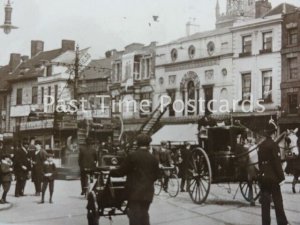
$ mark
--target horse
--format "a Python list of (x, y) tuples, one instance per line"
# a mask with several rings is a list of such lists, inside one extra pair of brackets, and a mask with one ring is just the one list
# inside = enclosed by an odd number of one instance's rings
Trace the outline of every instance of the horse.
[[(296, 134), (299, 129), (294, 130), (288, 130), (282, 133), (277, 137), (275, 141), (278, 145), (280, 150), (280, 155), (283, 167), (286, 173), (291, 174), (294, 176), (292, 189), (295, 194), (295, 186), (298, 181), (300, 174), (300, 164), (299, 145), (298, 138)], [(259, 168), (258, 167), (258, 152), (260, 144), (264, 141), (263, 137), (257, 144), (253, 145), (248, 148), (248, 175), (251, 179), (255, 179), (258, 175)]]
[(298, 181), (298, 179), (300, 175), (300, 160), (299, 143), (297, 135), (298, 129), (297, 127), (295, 130), (288, 130), (281, 134), (278, 139), (278, 143), (280, 150), (281, 156), (281, 160), (284, 162), (283, 165), (287, 174), (292, 174), (294, 177), (292, 184), (292, 187), (293, 193), (296, 193), (295, 187)]

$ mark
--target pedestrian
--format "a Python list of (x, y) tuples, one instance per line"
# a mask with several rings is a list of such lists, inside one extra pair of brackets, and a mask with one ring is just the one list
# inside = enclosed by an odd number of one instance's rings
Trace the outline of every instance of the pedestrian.
[(1, 160), (1, 169), (0, 174), (1, 174), (0, 178), (3, 189), (3, 192), (2, 197), (0, 201), (0, 204), (3, 204), (8, 203), (6, 199), (8, 193), (11, 185), (13, 168), (13, 163), (9, 155), (4, 155)]
[(43, 149), (42, 148), (41, 142), (37, 141), (35, 143), (35, 149), (36, 149), (32, 157), (32, 180), (34, 182), (35, 188), (35, 194), (36, 196), (40, 196), (42, 183), (43, 177), (42, 168), (43, 170), (43, 164), (44, 162), (47, 158), (47, 152)]
[[(188, 190), (188, 183), (189, 183), (188, 179), (189, 173), (188, 169), (189, 163), (189, 157), (191, 154), (191, 145), (190, 143), (186, 143), (184, 148), (181, 151), (182, 162), (181, 163), (179, 167), (179, 175), (181, 178), (181, 183), (180, 188), (181, 186), (181, 192), (186, 192), (184, 191)], [(185, 185), (187, 182), (187, 187), (185, 190)]]
[(276, 217), (278, 225), (287, 225), (288, 223), (285, 213), (283, 205), (283, 201), (280, 187), (284, 180), (285, 179), (281, 163), (280, 157), (280, 153), (278, 145), (273, 141), (276, 136), (277, 127), (274, 122), (270, 121), (267, 126), (265, 130), (265, 135), (266, 139), (263, 141), (259, 147), (258, 156), (260, 173), (261, 191), (261, 201), (262, 221), (262, 225), (271, 225), (270, 209), (271, 199), (273, 199), (275, 210)]
[(148, 213), (151, 203), (153, 199), (154, 191), (154, 182), (158, 179), (159, 175), (159, 169), (158, 162), (154, 156), (149, 152), (149, 145), (152, 141), (150, 136), (143, 134), (137, 135), (137, 141), (138, 149), (127, 156), (124, 161), (119, 168), (110, 172), (110, 176), (114, 177), (127, 176), (126, 184), (125, 185), (128, 195), (128, 209), (129, 225), (150, 225), (149, 213)]
[(25, 196), (24, 191), (29, 174), (30, 170), (30, 160), (28, 150), (28, 144), (27, 140), (23, 140), (21, 144), (17, 147), (15, 154), (14, 161), (14, 170), (16, 178), (15, 195), (15, 197)]
[(80, 148), (79, 153), (78, 163), (80, 168), (81, 184), (81, 195), (85, 195), (87, 187), (88, 187), (88, 174), (91, 174), (94, 169), (96, 168), (97, 160), (97, 153), (95, 149), (93, 148), (92, 143), (92, 139), (90, 138), (86, 138), (86, 144), (85, 146)]
[[(166, 141), (161, 141), (161, 145), (160, 149), (157, 150), (159, 151), (155, 151), (154, 155), (159, 162), (159, 166), (160, 168), (169, 167), (173, 167), (174, 164), (171, 156), (172, 152), (168, 149)], [(170, 174), (170, 170), (165, 170), (161, 175), (163, 179), (163, 188), (167, 193), (169, 178)]]
[(43, 177), (42, 194), (42, 198), (40, 203), (42, 204), (44, 203), (45, 193), (48, 186), (49, 183), (49, 192), (50, 194), (49, 203), (53, 203), (52, 196), (53, 198), (54, 187), (54, 183), (56, 172), (56, 166), (53, 160), (53, 153), (51, 150), (50, 154), (47, 155), (47, 159), (44, 161), (43, 166)]

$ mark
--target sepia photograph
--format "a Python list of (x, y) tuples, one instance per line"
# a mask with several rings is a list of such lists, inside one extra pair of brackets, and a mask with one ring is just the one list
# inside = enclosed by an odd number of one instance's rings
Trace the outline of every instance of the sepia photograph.
[(252, 225), (300, 225), (300, 0), (0, 0), (0, 225)]

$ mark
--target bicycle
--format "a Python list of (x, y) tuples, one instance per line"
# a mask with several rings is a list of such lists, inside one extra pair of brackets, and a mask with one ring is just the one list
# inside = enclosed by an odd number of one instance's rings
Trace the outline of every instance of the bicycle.
[[(154, 193), (155, 195), (159, 195), (160, 194), (162, 189), (163, 189), (168, 193), (170, 197), (175, 197), (178, 195), (179, 191), (179, 186), (180, 188), (178, 177), (176, 174), (176, 168), (174, 167), (162, 167), (160, 168), (161, 172), (161, 178), (154, 182)], [(167, 186), (168, 187), (164, 187), (164, 180), (166, 176), (170, 179), (169, 180)]]

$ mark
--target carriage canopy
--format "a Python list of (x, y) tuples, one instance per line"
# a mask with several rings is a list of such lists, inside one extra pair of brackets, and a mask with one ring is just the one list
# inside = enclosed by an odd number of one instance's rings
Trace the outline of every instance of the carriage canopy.
[(159, 130), (154, 134), (152, 136), (152, 140), (151, 145), (159, 145), (162, 140), (166, 141), (177, 142), (186, 142), (184, 141), (197, 143), (198, 141), (197, 137), (198, 129), (197, 131), (198, 125), (196, 124), (179, 124), (175, 125), (165, 125)]

